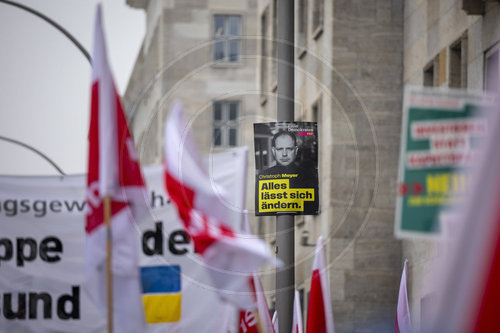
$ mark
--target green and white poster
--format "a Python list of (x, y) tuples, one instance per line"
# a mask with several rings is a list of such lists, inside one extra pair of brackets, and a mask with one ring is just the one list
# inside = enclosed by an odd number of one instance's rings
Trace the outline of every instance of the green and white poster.
[(487, 130), (487, 123), (478, 110), (482, 102), (481, 96), (468, 94), (462, 91), (447, 91), (434, 89), (410, 88), (405, 91), (401, 139), (401, 149), (399, 165), (398, 192), (396, 210), (395, 233), (397, 237), (434, 237), (440, 235), (442, 227), (439, 222), (439, 214), (442, 208), (459, 201), (466, 192), (469, 178), (465, 167), (471, 163), (477, 156), (478, 143)]

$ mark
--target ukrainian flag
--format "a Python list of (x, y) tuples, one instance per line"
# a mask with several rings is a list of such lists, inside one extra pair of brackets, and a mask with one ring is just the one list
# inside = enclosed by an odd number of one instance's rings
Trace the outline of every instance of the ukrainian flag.
[(179, 321), (181, 317), (181, 300), (182, 296), (181, 289), (181, 269), (179, 265), (173, 265), (169, 266), (145, 266), (141, 267), (141, 278), (143, 293), (142, 297), (144, 306), (146, 323), (166, 323)]

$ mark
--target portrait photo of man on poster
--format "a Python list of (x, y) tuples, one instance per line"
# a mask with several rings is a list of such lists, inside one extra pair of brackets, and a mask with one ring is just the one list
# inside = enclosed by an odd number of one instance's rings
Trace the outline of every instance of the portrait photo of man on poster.
[(318, 150), (317, 124), (309, 122), (278, 122), (274, 123), (262, 123), (254, 124), (254, 134), (256, 169), (256, 215), (275, 215), (279, 213), (289, 213), (305, 215), (318, 215)]

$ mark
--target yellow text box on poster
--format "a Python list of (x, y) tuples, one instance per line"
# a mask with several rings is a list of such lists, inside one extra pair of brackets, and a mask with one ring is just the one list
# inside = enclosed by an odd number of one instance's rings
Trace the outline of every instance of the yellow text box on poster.
[(304, 188), (289, 188), (289, 179), (278, 179), (276, 180), (260, 180), (258, 190), (258, 203), (260, 212), (289, 212), (304, 211), (304, 201), (315, 201), (315, 196), (314, 189)]

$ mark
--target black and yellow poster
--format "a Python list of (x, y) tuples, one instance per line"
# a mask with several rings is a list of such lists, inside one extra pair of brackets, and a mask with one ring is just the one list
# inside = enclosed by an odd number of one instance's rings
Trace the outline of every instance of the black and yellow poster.
[(256, 167), (255, 210), (257, 216), (285, 214), (308, 215), (318, 215), (319, 211), (318, 182), (318, 143), (317, 122), (275, 122), (273, 123), (254, 123), (254, 138)]

